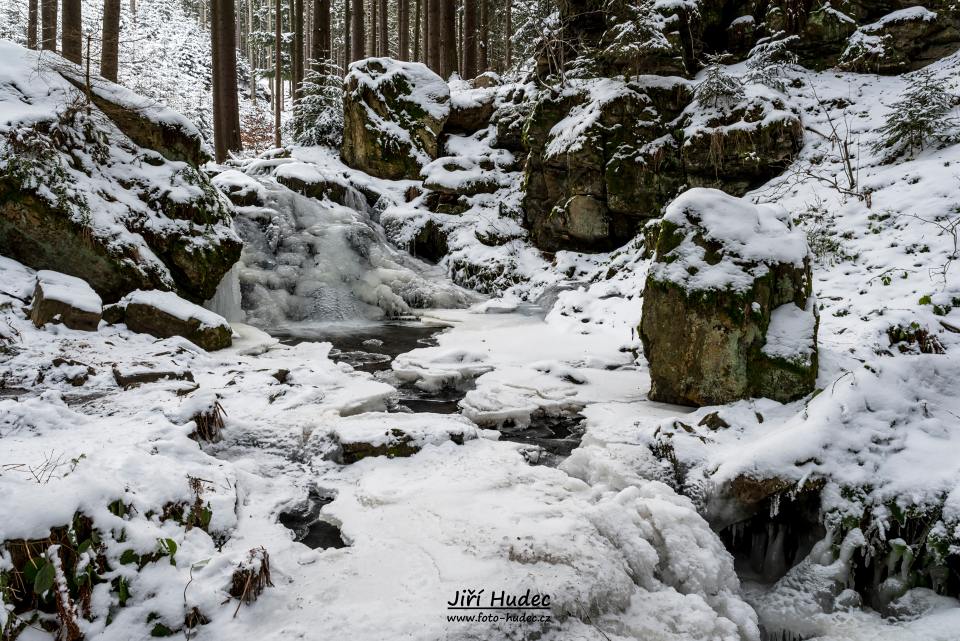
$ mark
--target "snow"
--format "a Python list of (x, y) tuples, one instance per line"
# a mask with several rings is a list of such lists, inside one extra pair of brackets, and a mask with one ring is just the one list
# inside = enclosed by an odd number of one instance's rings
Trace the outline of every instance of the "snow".
[[(86, 635), (105, 640), (146, 636), (156, 621), (178, 628), (186, 608), (198, 607), (211, 622), (193, 631), (201, 637), (259, 638), (321, 629), (334, 636), (381, 639), (383, 630), (425, 640), (462, 632), (464, 624), (447, 622), (445, 604), (457, 590), (473, 585), (520, 594), (528, 589), (551, 596), (546, 638), (630, 638), (656, 631), (664, 639), (760, 639), (754, 614), (741, 598), (732, 559), (689, 501), (659, 482), (645, 480), (613, 492), (552, 468), (529, 465), (519, 444), (496, 441), (465, 417), (382, 413), (395, 391), (391, 386), (328, 360), (330, 344), (279, 345), (253, 329), (238, 325), (234, 346), (215, 353), (183, 349), (180, 339), (154, 340), (110, 325), (95, 333), (42, 332), (15, 307), (0, 305), (3, 321), (18, 330), (18, 347), (0, 366), (6, 386), (32, 385), (20, 399), (0, 398), (0, 435), (4, 442), (0, 494), (0, 540), (44, 536), (51, 526), (69, 522), (78, 509), (95, 520), (112, 573), (128, 581), (131, 596), (124, 608), (113, 608), (108, 583), (96, 589)], [(299, 501), (312, 486), (336, 498), (323, 508), (323, 520), (339, 527), (348, 547), (341, 550), (309, 550), (276, 521), (278, 512)], [(232, 570), (261, 545), (269, 552), (274, 585), (234, 616), (235, 604), (224, 602)], [(394, 427), (411, 436), (421, 450), (408, 458), (373, 457), (345, 466), (330, 460), (330, 441), (385, 443)], [(165, 380), (122, 391), (112, 379), (114, 365), (129, 371), (146, 366), (192, 372), (196, 382)], [(209, 532), (156, 517), (169, 501), (192, 505), (198, 493), (212, 514)], [(52, 357), (64, 351), (96, 370), (80, 389), (54, 376), (37, 377)], [(201, 445), (189, 438), (195, 414), (223, 406), (223, 442)], [(158, 551), (158, 539), (176, 542), (175, 565), (164, 557), (139, 567), (118, 562), (124, 549), (147, 555)], [(53, 446), (55, 466), (43, 483), (31, 478)], [(27, 272), (11, 261), (1, 262), (13, 279)], [(129, 508), (121, 517), (107, 509), (118, 498)], [(502, 638), (500, 629), (477, 630), (476, 638)], [(522, 318), (498, 316), (506, 328)], [(450, 440), (452, 433), (465, 435), (461, 446)], [(284, 382), (272, 375), (281, 368), (288, 372)]]
[(173, 292), (157, 290), (136, 290), (124, 296), (117, 304), (123, 308), (133, 304), (151, 307), (184, 321), (197, 320), (202, 328), (213, 328), (229, 326), (228, 322), (221, 316), (198, 305), (192, 303), (181, 298)]
[(812, 295), (808, 300), (805, 307), (801, 308), (792, 303), (782, 305), (773, 310), (766, 336), (766, 342), (762, 350), (765, 355), (790, 361), (798, 361), (798, 364), (810, 364), (814, 352), (817, 316), (816, 315), (816, 299)]

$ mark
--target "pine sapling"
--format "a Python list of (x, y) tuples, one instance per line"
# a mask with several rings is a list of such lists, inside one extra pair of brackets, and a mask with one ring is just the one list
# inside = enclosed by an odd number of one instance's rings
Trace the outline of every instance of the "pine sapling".
[(700, 106), (716, 108), (733, 105), (740, 101), (745, 94), (741, 80), (728, 73), (724, 61), (727, 56), (723, 54), (711, 54), (706, 57), (707, 65), (705, 69), (705, 78), (694, 88), (694, 97)]
[(874, 151), (880, 153), (887, 150), (892, 157), (903, 153), (910, 154), (922, 150), (934, 140), (945, 141), (951, 139), (956, 122), (950, 115), (956, 104), (956, 96), (944, 89), (942, 81), (938, 80), (931, 71), (921, 71), (911, 77), (906, 88), (897, 101), (892, 104), (884, 125), (880, 129), (881, 138), (874, 146)]
[(788, 68), (797, 62), (797, 56), (789, 49), (789, 45), (799, 37), (791, 36), (786, 38), (764, 40), (759, 43), (751, 50), (746, 65), (748, 69), (744, 79), (750, 83), (760, 84), (782, 92), (786, 89), (785, 78)]

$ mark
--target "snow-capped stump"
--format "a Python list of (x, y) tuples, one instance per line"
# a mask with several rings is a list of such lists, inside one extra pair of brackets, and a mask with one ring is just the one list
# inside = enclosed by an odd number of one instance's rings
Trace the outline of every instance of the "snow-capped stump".
[(652, 379), (651, 399), (695, 406), (721, 404), (752, 396), (762, 396), (786, 402), (813, 392), (817, 371), (817, 316), (812, 291), (809, 249), (802, 231), (794, 230), (773, 208), (757, 206), (714, 189), (695, 188), (680, 196), (669, 206), (663, 220), (652, 267), (646, 281), (640, 332)]
[(130, 330), (141, 333), (146, 333), (159, 338), (168, 338), (174, 336), (181, 336), (209, 351), (221, 349), (232, 345), (232, 331), (228, 322), (217, 314), (183, 299), (172, 292), (153, 290), (144, 291), (138, 290), (127, 295), (117, 303), (106, 308), (103, 316), (110, 324), (125, 323)]
[(71, 329), (95, 332), (101, 319), (102, 302), (98, 294), (82, 279), (49, 270), (42, 270), (37, 273), (33, 300), (30, 312), (31, 319), (36, 326), (40, 327), (57, 319)]
[(368, 58), (352, 63), (345, 79), (344, 114), (344, 131), (341, 155), (349, 166), (375, 176), (390, 179), (419, 179), (420, 169), (439, 155), (438, 137), (449, 114), (450, 91), (444, 80), (421, 63), (396, 61), (388, 58)]
[(270, 572), (270, 566), (269, 555), (264, 547), (250, 549), (246, 559), (240, 562), (233, 574), (229, 591), (231, 596), (238, 599), (237, 612), (241, 604), (250, 604), (255, 601), (266, 587), (273, 587)]
[[(73, 64), (59, 59), (55, 53), (31, 51), (8, 42), (0, 43), (0, 111), (10, 115), (0, 121), (0, 252), (30, 267), (56, 270), (85, 279), (104, 300), (114, 301), (133, 289), (170, 288), (195, 301), (210, 299), (223, 276), (238, 259), (242, 243), (231, 228), (229, 205), (194, 162), (202, 160), (200, 136), (185, 118), (116, 86), (96, 82), (97, 92), (108, 92), (112, 102), (85, 103), (87, 98), (68, 75)], [(147, 134), (148, 122), (157, 126), (157, 131)], [(140, 127), (144, 135), (137, 135), (133, 128)]]
[(338, 419), (329, 430), (318, 430), (313, 433), (308, 448), (321, 453), (325, 456), (343, 464), (350, 464), (369, 457), (385, 456), (389, 458), (408, 457), (418, 452), (427, 445), (441, 445), (450, 441), (459, 445), (480, 435), (475, 424), (468, 419), (458, 415), (418, 414), (408, 415), (392, 413), (366, 413), (360, 415)]

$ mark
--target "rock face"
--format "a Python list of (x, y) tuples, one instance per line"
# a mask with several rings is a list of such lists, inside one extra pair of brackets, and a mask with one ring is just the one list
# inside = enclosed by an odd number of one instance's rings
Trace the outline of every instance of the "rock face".
[(810, 257), (805, 238), (771, 208), (757, 206), (714, 189), (694, 188), (677, 198), (668, 208), (661, 225), (654, 261), (646, 283), (640, 333), (652, 380), (650, 399), (695, 406), (721, 404), (760, 395), (786, 403), (813, 392), (817, 371), (817, 315), (811, 287)]
[(82, 278), (106, 301), (114, 301), (133, 289), (167, 288), (197, 302), (211, 298), (222, 277), (239, 258), (241, 243), (231, 228), (229, 205), (197, 165), (207, 157), (197, 129), (179, 114), (145, 102), (124, 88), (96, 78), (91, 105), (86, 105), (84, 93), (75, 87), (70, 64), (44, 55), (46, 62), (38, 61), (38, 54), (8, 43), (0, 43), (0, 56), (6, 62), (0, 70), (0, 105), (25, 114), (23, 119), (0, 123), (0, 252), (35, 269), (54, 270)]
[(648, 219), (655, 217), (683, 185), (714, 186), (738, 195), (780, 173), (803, 143), (801, 122), (783, 101), (754, 86), (740, 102), (720, 108), (706, 109), (693, 101), (693, 84), (680, 78), (647, 77), (633, 82), (610, 79), (571, 81), (561, 90), (543, 93), (525, 124), (523, 140), (530, 153), (526, 164), (524, 203), (527, 224), (536, 245), (545, 250), (606, 251), (621, 246), (634, 237)]
[(345, 164), (375, 176), (390, 179), (418, 179), (422, 166), (437, 158), (439, 151), (439, 135), (449, 114), (450, 91), (446, 83), (423, 64), (397, 61), (387, 58), (368, 58), (352, 64), (345, 79), (344, 132), (341, 154)]
[(71, 329), (86, 331), (96, 331), (101, 319), (102, 305), (101, 299), (86, 282), (78, 278), (51, 271), (43, 270), (37, 273), (37, 280), (30, 312), (30, 318), (36, 326), (40, 327), (58, 318), (66, 326)]
[(960, 23), (950, 20), (946, 15), (918, 6), (891, 12), (875, 22), (861, 26), (848, 39), (846, 47), (840, 57), (840, 67), (854, 71), (893, 74), (906, 72), (923, 66), (948, 55), (957, 49), (960, 42)]
[(182, 299), (171, 292), (152, 290), (150, 291), (136, 291), (129, 294), (116, 304), (104, 309), (104, 319), (113, 324), (124, 322), (131, 331), (142, 333), (146, 333), (159, 338), (168, 338), (174, 336), (181, 336), (209, 351), (221, 349), (232, 345), (232, 331), (228, 322), (217, 314)]

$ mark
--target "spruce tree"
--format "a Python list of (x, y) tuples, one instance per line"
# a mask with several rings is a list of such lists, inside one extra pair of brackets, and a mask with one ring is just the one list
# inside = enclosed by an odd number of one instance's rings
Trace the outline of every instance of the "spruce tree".
[(897, 101), (892, 104), (884, 126), (880, 128), (881, 139), (874, 147), (874, 151), (879, 152), (887, 150), (894, 155), (905, 152), (909, 154), (924, 149), (932, 140), (945, 140), (949, 138), (955, 125), (955, 119), (950, 117), (956, 103), (956, 97), (943, 88), (943, 84), (931, 71), (921, 71), (911, 77), (905, 90)]
[(737, 78), (730, 75), (723, 63), (726, 56), (719, 54), (707, 55), (707, 65), (705, 69), (705, 78), (694, 88), (694, 96), (700, 106), (717, 108), (734, 104), (743, 98), (745, 93), (741, 81)]

